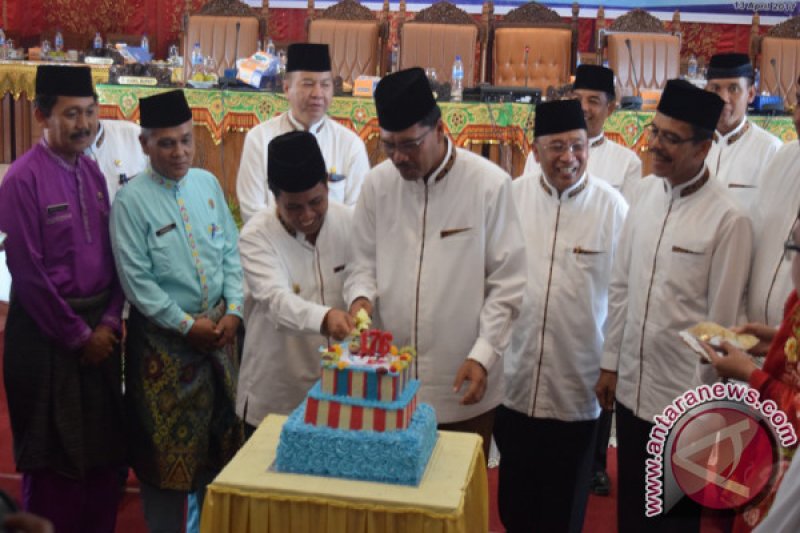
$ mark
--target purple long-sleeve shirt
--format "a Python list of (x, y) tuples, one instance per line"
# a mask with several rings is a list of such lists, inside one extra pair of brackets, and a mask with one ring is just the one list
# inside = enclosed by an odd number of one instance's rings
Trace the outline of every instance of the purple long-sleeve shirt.
[(74, 350), (84, 345), (91, 335), (91, 329), (69, 306), (64, 299), (89, 297), (110, 289), (110, 301), (100, 322), (119, 332), (124, 296), (116, 276), (109, 236), (109, 201), (105, 179), (96, 164), (81, 154), (74, 165), (57, 156), (43, 140), (12, 164), (0, 186), (0, 229), (8, 235), (5, 246), (8, 267), (12, 277), (14, 295), (47, 336)]

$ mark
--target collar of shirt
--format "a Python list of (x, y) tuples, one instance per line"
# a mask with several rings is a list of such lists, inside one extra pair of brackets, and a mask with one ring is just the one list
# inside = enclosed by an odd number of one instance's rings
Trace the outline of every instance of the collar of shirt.
[(103, 143), (105, 139), (105, 134), (104, 127), (101, 120), (98, 123), (99, 125), (97, 134), (93, 143), (84, 152), (84, 154), (96, 161), (98, 160), (97, 153), (100, 147)]
[(79, 155), (76, 159), (74, 164), (67, 161), (52, 150), (47, 143), (44, 136), (42, 136), (40, 142), (46, 154), (50, 157), (63, 169), (69, 172), (75, 173), (77, 169), (79, 164)]
[(152, 168), (152, 166), (148, 165), (147, 172), (151, 179), (156, 183), (168, 190), (172, 190), (181, 188), (185, 184), (188, 174), (177, 181), (165, 178)]
[(605, 137), (604, 133), (601, 133), (601, 134), (595, 137), (591, 138), (588, 139), (588, 141), (590, 148), (595, 148), (601, 145), (605, 142)]
[(669, 183), (667, 179), (663, 180), (665, 190), (668, 199), (676, 199), (688, 197), (701, 189), (708, 179), (708, 169), (704, 164), (698, 174), (688, 181), (673, 188)]
[[(302, 246), (309, 249), (313, 250), (316, 246), (309, 241), (304, 233), (295, 230), (287, 223), (283, 220), (276, 205), (275, 210), (275, 215), (278, 221), (288, 234)], [(319, 236), (322, 232), (325, 225), (325, 222), (323, 218), (323, 223), (316, 238), (319, 240)]]
[(566, 189), (560, 194), (555, 187), (553, 187), (545, 177), (543, 173), (540, 174), (540, 185), (548, 195), (558, 201), (567, 200), (574, 198), (580, 194), (585, 189), (588, 184), (588, 173), (584, 171), (584, 173), (575, 184)]
[(746, 132), (746, 128), (748, 124), (747, 117), (744, 116), (740, 124), (735, 127), (732, 131), (724, 135), (717, 131), (714, 134), (714, 142), (725, 145), (729, 145), (735, 142)]
[[(422, 180), (419, 180), (422, 185), (427, 183), (433, 185), (443, 180), (451, 169), (455, 161), (455, 148), (449, 137), (445, 136), (446, 146), (446, 151), (443, 159), (441, 163)], [(429, 179), (434, 176), (433, 180)]]
[(300, 131), (308, 131), (316, 136), (322, 129), (325, 124), (325, 122), (327, 115), (323, 116), (321, 120), (316, 123), (310, 125), (310, 126), (307, 130), (302, 124), (293, 117), (291, 110), (289, 110), (286, 115), (288, 120), (290, 124), (295, 130)]

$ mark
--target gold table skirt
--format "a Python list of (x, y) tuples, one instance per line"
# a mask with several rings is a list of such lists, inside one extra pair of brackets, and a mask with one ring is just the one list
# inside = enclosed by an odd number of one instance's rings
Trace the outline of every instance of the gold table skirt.
[(202, 513), (201, 532), (206, 533), (284, 533), (325, 532), (334, 533), (399, 532), (453, 533), (484, 532), (488, 531), (488, 482), (480, 437), (470, 434), (441, 431), (427, 470), (419, 486), (414, 487), (276, 472), (268, 468), (274, 461), (281, 428), (287, 417), (269, 415), (251, 438), (208, 488)]

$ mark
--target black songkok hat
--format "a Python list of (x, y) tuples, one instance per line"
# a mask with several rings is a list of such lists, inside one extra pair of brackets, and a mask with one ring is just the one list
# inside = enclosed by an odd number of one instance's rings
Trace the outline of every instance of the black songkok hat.
[(332, 70), (328, 44), (303, 43), (296, 43), (288, 46), (286, 72), (300, 71), (317, 72), (327, 72)]
[(42, 65), (37, 68), (36, 75), (35, 90), (37, 95), (69, 96), (76, 97), (89, 97), (94, 96), (94, 91), (90, 67), (76, 67), (57, 65)]
[(599, 65), (593, 65), (583, 64), (577, 67), (575, 79), (573, 86), (574, 89), (586, 89), (600, 91), (615, 95), (614, 74), (613, 70)]
[(714, 55), (711, 57), (706, 76), (707, 80), (718, 78), (733, 78), (744, 77), (754, 79), (754, 71), (748, 55), (741, 53), (724, 53)]
[(141, 127), (150, 129), (167, 128), (178, 126), (192, 119), (192, 114), (182, 90), (173, 90), (145, 98), (140, 100), (140, 123)]
[(536, 106), (535, 111), (534, 137), (538, 137), (544, 135), (555, 134), (580, 129), (587, 129), (587, 127), (580, 102), (571, 98), (570, 100), (558, 100), (540, 103)]
[(684, 80), (674, 79), (667, 81), (665, 88), (661, 96), (657, 109), (660, 112), (674, 119), (686, 122), (698, 127), (714, 131), (724, 106), (722, 99), (714, 93), (703, 90)]
[(307, 191), (319, 183), (327, 180), (326, 166), (316, 138), (310, 133), (306, 131), (292, 131), (276, 137), (269, 143), (268, 148), (267, 179), (270, 190), (294, 193)]
[(379, 125), (382, 129), (392, 132), (402, 131), (414, 125), (426, 117), (437, 104), (435, 100), (428, 80), (422, 68), (416, 67), (390, 74), (380, 80), (375, 90), (374, 96)]

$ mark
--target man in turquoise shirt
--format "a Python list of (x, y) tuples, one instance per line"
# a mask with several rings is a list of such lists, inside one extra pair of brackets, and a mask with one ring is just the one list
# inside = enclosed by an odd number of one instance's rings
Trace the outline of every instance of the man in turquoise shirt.
[(241, 445), (242, 427), (235, 414), (234, 405), (238, 366), (235, 346), (242, 308), (242, 274), (237, 245), (238, 233), (217, 179), (205, 170), (190, 168), (195, 151), (190, 110), (182, 91), (172, 91), (140, 100), (141, 145), (152, 166), (118, 193), (111, 214), (112, 245), (120, 280), (131, 307), (127, 339), (127, 401), (130, 417), (132, 465), (141, 482), (145, 518), (151, 531), (181, 531), (186, 495), (191, 493), (201, 505), (206, 485)]

